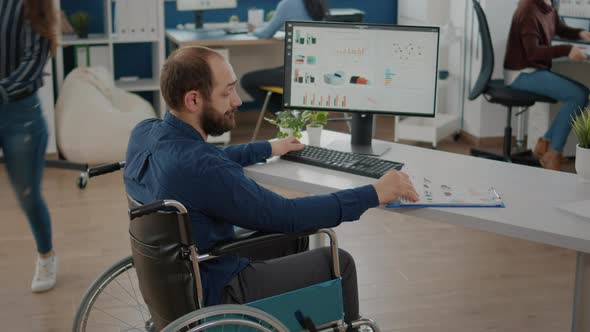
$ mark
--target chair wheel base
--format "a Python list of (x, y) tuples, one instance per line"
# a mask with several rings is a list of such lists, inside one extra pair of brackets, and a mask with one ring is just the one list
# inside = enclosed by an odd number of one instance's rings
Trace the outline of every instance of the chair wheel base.
[(541, 165), (537, 159), (532, 155), (532, 151), (528, 150), (514, 153), (509, 156), (505, 156), (500, 154), (478, 149), (471, 149), (470, 153), (472, 156), (501, 161), (511, 162), (512, 163), (526, 165), (530, 166), (541, 167)]

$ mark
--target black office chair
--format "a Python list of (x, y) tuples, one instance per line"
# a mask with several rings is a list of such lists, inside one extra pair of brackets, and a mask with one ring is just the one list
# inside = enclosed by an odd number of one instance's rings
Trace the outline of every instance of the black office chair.
[(472, 0), (473, 5), (479, 24), (479, 30), (482, 43), (482, 65), (480, 73), (476, 82), (468, 95), (469, 100), (473, 100), (483, 94), (489, 102), (502, 105), (507, 107), (507, 120), (505, 129), (502, 155), (478, 149), (471, 149), (471, 155), (491, 159), (529, 165), (540, 166), (539, 162), (532, 155), (530, 150), (518, 152), (511, 154), (512, 132), (511, 124), (513, 107), (524, 108), (515, 115), (518, 116), (523, 115), (529, 108), (537, 102), (556, 103), (557, 101), (548, 97), (511, 88), (505, 85), (503, 79), (491, 79), (494, 68), (494, 53), (488, 23), (482, 8), (477, 0)]

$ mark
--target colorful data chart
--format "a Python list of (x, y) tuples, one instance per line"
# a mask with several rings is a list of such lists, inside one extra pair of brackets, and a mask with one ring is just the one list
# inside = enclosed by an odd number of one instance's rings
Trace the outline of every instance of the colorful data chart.
[(384, 82), (385, 86), (391, 86), (391, 85), (393, 82), (393, 78), (395, 74), (394, 74), (392, 69), (389, 67), (388, 66), (385, 70), (384, 77)]

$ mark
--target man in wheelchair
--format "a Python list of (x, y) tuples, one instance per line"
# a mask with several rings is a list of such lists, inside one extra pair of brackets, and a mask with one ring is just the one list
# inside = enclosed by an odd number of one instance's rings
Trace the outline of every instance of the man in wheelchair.
[[(207, 252), (218, 243), (236, 238), (234, 226), (260, 231), (278, 233), (295, 233), (338, 226), (341, 222), (357, 220), (366, 210), (402, 197), (413, 200), (418, 198), (407, 174), (391, 171), (371, 185), (341, 191), (326, 195), (288, 199), (262, 187), (244, 175), (243, 167), (295, 150), (304, 149), (303, 145), (293, 137), (269, 142), (258, 142), (221, 148), (207, 143), (207, 137), (219, 135), (235, 127), (234, 115), (241, 103), (236, 91), (237, 78), (230, 64), (216, 51), (202, 47), (185, 47), (177, 50), (170, 55), (161, 71), (161, 92), (170, 110), (163, 119), (149, 119), (138, 124), (131, 134), (127, 153), (124, 179), (127, 193), (139, 202), (146, 203), (161, 199), (177, 200), (187, 207), (192, 223), (192, 232), (199, 252)], [(204, 305), (209, 306), (224, 303), (246, 303), (322, 282), (331, 279), (331, 256), (328, 248), (318, 249), (281, 257), (285, 252), (275, 248), (273, 252), (223, 256), (202, 263), (201, 271), (204, 293)], [(339, 250), (341, 269), (345, 322), (359, 318), (356, 272), (353, 259), (347, 252)]]

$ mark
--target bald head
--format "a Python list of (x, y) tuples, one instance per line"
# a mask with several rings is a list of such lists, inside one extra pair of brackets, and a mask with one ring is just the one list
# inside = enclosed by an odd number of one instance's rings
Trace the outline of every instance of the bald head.
[(160, 88), (163, 97), (170, 109), (180, 111), (183, 109), (185, 94), (190, 91), (198, 91), (205, 100), (209, 99), (214, 84), (213, 73), (210, 62), (213, 58), (224, 59), (222, 55), (216, 51), (205, 47), (185, 47), (176, 50), (169, 56), (162, 68), (160, 79)]

